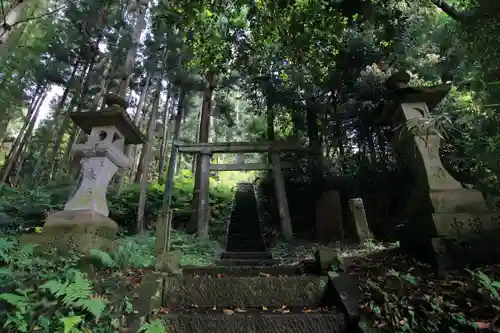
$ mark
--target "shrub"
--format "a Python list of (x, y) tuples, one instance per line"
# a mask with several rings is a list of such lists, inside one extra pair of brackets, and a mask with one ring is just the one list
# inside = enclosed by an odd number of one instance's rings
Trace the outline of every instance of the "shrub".
[[(74, 184), (57, 182), (53, 182), (30, 189), (25, 187), (13, 188), (6, 186), (0, 187), (0, 224), (4, 230), (9, 227), (16, 228), (20, 226), (29, 227), (42, 226), (47, 214), (55, 210), (61, 210), (74, 189)], [(135, 230), (135, 224), (139, 199), (140, 187), (137, 183), (126, 186), (118, 195), (112, 189), (108, 195), (108, 206), (111, 218), (117, 222), (124, 231), (131, 232)], [(210, 200), (212, 221), (211, 232), (216, 238), (225, 235), (225, 226), (230, 215), (233, 195), (233, 191), (231, 187), (211, 179)], [(191, 205), (194, 182), (192, 174), (188, 171), (184, 171), (175, 177), (171, 206), (174, 211), (173, 225), (179, 228), (185, 225), (191, 216)], [(148, 188), (145, 212), (146, 225), (151, 227), (162, 204), (164, 190), (164, 186), (153, 182)]]
[[(95, 260), (82, 259), (78, 254), (70, 253), (59, 254), (55, 250), (42, 252), (36, 251), (36, 245), (20, 245), (15, 237), (0, 235), (0, 331), (5, 332), (73, 333), (90, 332), (100, 333), (123, 332), (124, 318), (134, 313), (134, 294), (145, 273), (155, 265), (155, 237), (148, 233), (119, 239), (118, 251), (112, 254), (97, 250), (91, 251)], [(171, 250), (181, 253), (181, 265), (210, 265), (217, 247), (216, 243), (206, 241), (200, 242), (192, 236), (175, 230), (172, 235)], [(153, 321), (142, 326), (140, 331), (145, 333), (166, 332), (161, 321)]]

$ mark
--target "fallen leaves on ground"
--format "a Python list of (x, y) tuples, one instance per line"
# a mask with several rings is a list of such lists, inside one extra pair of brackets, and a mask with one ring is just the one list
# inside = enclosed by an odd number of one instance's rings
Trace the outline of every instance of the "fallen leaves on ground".
[[(385, 331), (392, 332), (396, 331), (405, 332), (459, 332), (463, 333), (494, 328), (492, 324), (500, 312), (500, 298), (496, 300), (488, 295), (488, 290), (479, 285), (473, 274), (464, 270), (447, 272), (446, 276), (440, 277), (436, 276), (434, 269), (409, 257), (400, 255), (395, 251), (389, 251), (384, 254), (371, 257), (352, 257), (347, 271), (351, 276), (357, 278), (364, 297), (361, 306), (363, 312), (370, 316), (377, 326)], [(492, 265), (479, 268), (494, 281), (500, 279), (500, 265)]]

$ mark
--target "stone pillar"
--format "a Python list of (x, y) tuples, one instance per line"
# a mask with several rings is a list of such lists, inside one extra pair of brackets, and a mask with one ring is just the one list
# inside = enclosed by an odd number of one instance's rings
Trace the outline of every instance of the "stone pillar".
[(279, 151), (270, 152), (271, 156), (276, 195), (278, 207), (281, 223), (281, 227), (284, 238), (289, 241), (294, 240), (293, 231), (286, 192), (286, 188), (283, 175), (281, 168), (280, 154)]
[(86, 143), (74, 145), (74, 152), (82, 156), (81, 160), (83, 176), (82, 181), (77, 191), (66, 204), (63, 211), (53, 213), (47, 217), (41, 234), (33, 235), (27, 235), (23, 241), (37, 243), (43, 246), (58, 246), (66, 249), (71, 248), (84, 253), (93, 248), (99, 248), (107, 250), (113, 250), (113, 241), (118, 230), (118, 225), (108, 217), (109, 213), (106, 197), (107, 188), (110, 181), (119, 168), (130, 168), (133, 161), (123, 153), (125, 143), (130, 144), (136, 144), (145, 142), (145, 138), (135, 126), (126, 113), (124, 108), (118, 105), (113, 105), (101, 111), (72, 113), (71, 118), (85, 133), (90, 134)]
[(208, 238), (209, 223), (210, 215), (209, 211), (210, 207), (209, 202), (209, 198), (210, 164), (212, 152), (208, 150), (202, 150), (199, 156), (201, 160), (201, 168), (200, 177), (201, 175), (200, 183), (199, 204), (198, 206), (200, 210), (198, 216), (198, 237), (202, 239)]
[(363, 202), (362, 198), (354, 198), (349, 200), (349, 205), (352, 221), (354, 222), (356, 230), (356, 234), (361, 245), (362, 244), (371, 237), (371, 233), (369, 229)]
[(339, 192), (336, 190), (330, 190), (321, 194), (316, 203), (316, 236), (319, 242), (326, 244), (330, 243), (334, 241), (339, 241), (343, 240), (344, 235), (342, 209), (341, 201)]
[(450, 89), (450, 85), (440, 85), (432, 87), (406, 87), (394, 91), (397, 101), (396, 110), (393, 117), (393, 127), (405, 126), (410, 132), (396, 138), (395, 147), (399, 154), (405, 158), (410, 167), (408, 171), (408, 181), (411, 185), (411, 191), (408, 196), (405, 214), (408, 221), (404, 226), (401, 233), (401, 246), (416, 249), (418, 253), (423, 253), (422, 243), (430, 244), (432, 239), (442, 237), (447, 237), (462, 241), (492, 230), (498, 227), (498, 214), (488, 212), (488, 208), (481, 192), (473, 189), (465, 188), (449, 174), (442, 164), (439, 151), (441, 144), (441, 135), (430, 120), (430, 112), (444, 97)]

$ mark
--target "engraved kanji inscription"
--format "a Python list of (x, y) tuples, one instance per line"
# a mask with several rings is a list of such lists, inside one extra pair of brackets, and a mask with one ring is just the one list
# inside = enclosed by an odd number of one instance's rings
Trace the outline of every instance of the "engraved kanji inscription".
[(482, 221), (477, 217), (473, 217), (475, 218), (469, 219), (468, 224), (468, 225), (472, 232), (477, 233), (481, 233), (482, 229), (483, 231)]
[(451, 227), (456, 231), (459, 236), (460, 236), (464, 227), (464, 222), (459, 220), (455, 217), (453, 217), (453, 222), (451, 223)]

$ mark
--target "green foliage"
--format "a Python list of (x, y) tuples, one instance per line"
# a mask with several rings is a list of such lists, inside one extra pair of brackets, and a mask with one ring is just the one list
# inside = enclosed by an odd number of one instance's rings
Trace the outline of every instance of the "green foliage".
[[(12, 331), (23, 332), (64, 332), (81, 333), (90, 327), (85, 322), (98, 321), (103, 315), (108, 305), (104, 299), (94, 295), (93, 283), (89, 279), (87, 275), (76, 269), (78, 260), (77, 256), (71, 255), (64, 258), (51, 254), (43, 256), (36, 255), (36, 246), (29, 245), (21, 246), (12, 238), (2, 237), (0, 241), (0, 249), (2, 270), (0, 276), (0, 282), (3, 287), (0, 296), (2, 307), (0, 311), (0, 316), (3, 327), (8, 332)], [(106, 332), (101, 330), (95, 332)]]
[[(121, 331), (123, 315), (131, 314), (134, 310), (133, 295), (134, 288), (129, 285), (146, 269), (151, 269), (155, 262), (155, 238), (149, 234), (120, 238), (117, 252), (112, 254), (97, 250), (92, 250), (91, 256), (83, 258), (79, 255), (72, 253), (59, 253), (54, 250), (40, 252), (34, 244), (21, 246), (14, 236), (0, 236), (0, 315), (0, 322), (4, 325), (1, 332), (77, 333), (89, 331), (97, 333), (116, 333)], [(181, 265), (210, 265), (218, 245), (208, 241), (200, 242), (190, 235), (174, 231), (172, 235), (171, 250), (181, 253)], [(140, 331), (147, 333), (166, 333), (165, 325), (157, 319), (142, 325)]]
[[(41, 226), (47, 214), (55, 210), (61, 210), (74, 189), (74, 185), (70, 185), (63, 183), (49, 183), (30, 189), (26, 187), (14, 188), (6, 186), (0, 187), (0, 225), (15, 227), (20, 225), (31, 226)], [(124, 231), (133, 232), (135, 228), (140, 189), (139, 185), (134, 184), (125, 187), (118, 195), (112, 192), (108, 196), (108, 207), (110, 211), (110, 217), (116, 221)], [(225, 234), (225, 229), (232, 207), (233, 189), (221, 182), (212, 180), (211, 185), (210, 199), (212, 222), (211, 231), (214, 236), (219, 238)], [(191, 213), (191, 202), (194, 183), (194, 179), (190, 172), (182, 171), (174, 181), (174, 188), (171, 207), (174, 211), (173, 225), (182, 227), (189, 220)], [(151, 184), (148, 189), (145, 210), (145, 218), (149, 227), (153, 226), (156, 221), (156, 216), (162, 205), (164, 185), (156, 184)]]

